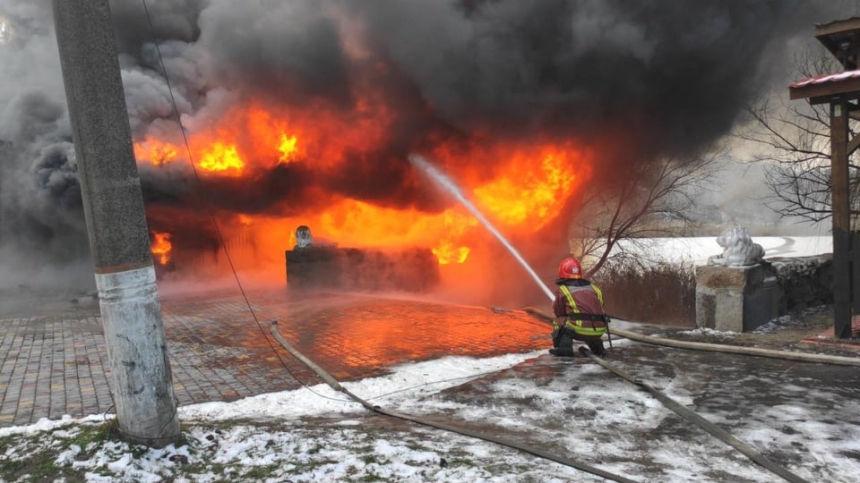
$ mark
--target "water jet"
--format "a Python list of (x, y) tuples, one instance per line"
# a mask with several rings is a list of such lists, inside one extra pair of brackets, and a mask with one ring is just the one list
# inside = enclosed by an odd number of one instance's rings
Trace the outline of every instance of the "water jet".
[(490, 223), (470, 200), (468, 200), (454, 181), (440, 171), (422, 156), (417, 154), (411, 154), (409, 158), (410, 163), (422, 170), (449, 192), (468, 209), (485, 228), (498, 239), (501, 244), (508, 250), (540, 287), (551, 300), (555, 298), (553, 293), (543, 282), (536, 273), (521, 255), (499, 231)]

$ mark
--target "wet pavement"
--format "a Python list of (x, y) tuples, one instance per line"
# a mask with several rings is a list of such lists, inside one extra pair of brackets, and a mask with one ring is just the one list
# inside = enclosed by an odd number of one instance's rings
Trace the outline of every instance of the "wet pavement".
[[(411, 361), (431, 360), (448, 355), (483, 357), (532, 350), (550, 346), (546, 326), (522, 312), (398, 299), (383, 299), (360, 295), (304, 294), (291, 297), (283, 291), (249, 293), (250, 306), (239, 294), (222, 293), (163, 297), (162, 302), (175, 394), (180, 405), (212, 401), (226, 401), (320, 383), (318, 377), (282, 349), (269, 333), (271, 321), (277, 320), (279, 332), (290, 344), (343, 382), (387, 373), (391, 366)], [(96, 301), (81, 301), (64, 306), (54, 302), (50, 315), (36, 315), (19, 310), (16, 318), (0, 318), (0, 427), (30, 424), (44, 417), (55, 419), (67, 414), (75, 417), (112, 411), (112, 401), (108, 382), (109, 370), (101, 322)], [(39, 312), (39, 306), (33, 306), (31, 312)]]

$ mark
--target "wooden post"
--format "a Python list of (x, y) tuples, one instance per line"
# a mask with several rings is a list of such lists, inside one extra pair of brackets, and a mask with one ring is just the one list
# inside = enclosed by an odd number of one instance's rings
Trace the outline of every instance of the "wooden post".
[(854, 317), (857, 317), (860, 312), (860, 231), (852, 230), (850, 235), (851, 247), (851, 262), (852, 270), (851, 274), (852, 298), (852, 308)]
[(170, 370), (139, 177), (133, 152), (129, 120), (120, 73), (108, 0), (53, 0), (53, 8), (57, 40), (76, 153), (84, 208), (111, 373), (112, 392), (120, 431), (130, 440), (160, 448), (177, 441), (180, 434)]
[(833, 258), (834, 329), (835, 337), (842, 339), (851, 338), (851, 321), (852, 317), (851, 302), (850, 229), (849, 182), (847, 149), (848, 143), (848, 103), (842, 98), (831, 102), (831, 171)]

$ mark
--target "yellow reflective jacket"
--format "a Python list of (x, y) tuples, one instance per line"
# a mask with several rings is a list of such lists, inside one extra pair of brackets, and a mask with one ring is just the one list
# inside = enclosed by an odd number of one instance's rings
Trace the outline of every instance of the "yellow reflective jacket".
[[(596, 285), (590, 284), (575, 286), (559, 285), (559, 292), (554, 307), (557, 317), (565, 317), (565, 326), (573, 330), (576, 335), (591, 337), (601, 337), (606, 331), (606, 321), (603, 309), (604, 302), (601, 290)], [(558, 325), (555, 321), (554, 329), (558, 330)]]

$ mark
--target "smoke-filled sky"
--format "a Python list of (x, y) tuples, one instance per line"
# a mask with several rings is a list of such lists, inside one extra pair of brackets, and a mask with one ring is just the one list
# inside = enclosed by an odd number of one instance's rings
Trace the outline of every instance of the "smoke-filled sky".
[[(150, 30), (140, 0), (111, 0), (131, 127), (136, 141), (153, 138), (178, 142), (169, 91), (153, 45), (158, 40), (183, 123), (191, 133), (230, 115), (233, 106), (254, 101), (280, 110), (325, 108), (342, 115), (345, 123), (378, 122), (356, 116), (368, 92), (385, 94), (385, 112), (395, 112), (395, 121), (379, 122), (389, 130), (370, 152), (347, 151), (338, 169), (312, 170), (300, 165), (280, 166), (262, 173), (251, 183), (213, 182), (209, 187), (220, 210), (277, 214), (298, 211), (314, 192), (331, 193), (384, 206), (409, 206), (433, 212), (443, 207), (412, 174), (406, 156), (443, 138), (455, 144), (479, 132), (483, 139), (571, 139), (584, 143), (611, 132), (623, 147), (606, 157), (596, 176), (610, 176), (631, 159), (642, 162), (664, 153), (694, 153), (727, 134), (745, 104), (768, 89), (786, 89), (787, 42), (811, 36), (813, 24), (855, 15), (857, 1), (717, 0), (643, 2), (632, 0), (551, 0), (532, 2), (516, 0), (366, 0), (362, 1), (278, 0), (147, 0), (155, 32)], [(88, 251), (73, 147), (49, 2), (0, 0), (0, 111), (0, 268), (35, 260), (52, 263), (86, 260)], [(140, 167), (148, 209), (186, 204), (193, 181), (187, 169)]]

